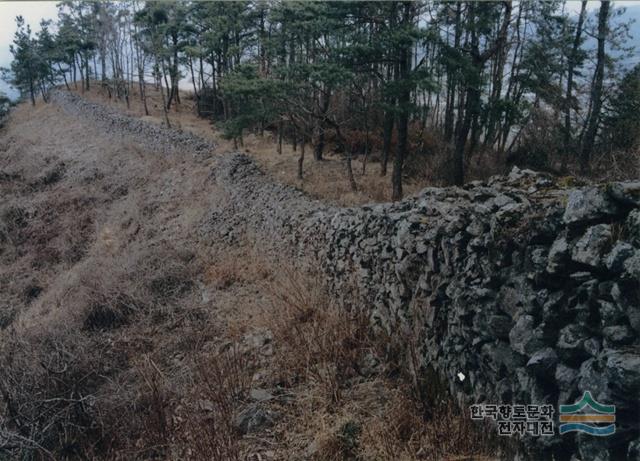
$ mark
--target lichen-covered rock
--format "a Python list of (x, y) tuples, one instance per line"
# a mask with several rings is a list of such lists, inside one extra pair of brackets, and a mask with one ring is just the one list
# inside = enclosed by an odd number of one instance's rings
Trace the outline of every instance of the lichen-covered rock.
[(570, 249), (566, 237), (562, 236), (554, 241), (549, 251), (547, 263), (547, 271), (551, 274), (556, 274), (565, 268), (570, 256)]
[(514, 350), (523, 355), (530, 356), (543, 345), (542, 341), (538, 338), (536, 336), (534, 331), (536, 323), (534, 317), (530, 315), (522, 315), (518, 320), (512, 329), (509, 334), (509, 338), (511, 346)]
[(640, 209), (636, 209), (631, 211), (627, 217), (626, 221), (624, 222), (625, 228), (629, 236), (630, 243), (631, 241), (636, 247), (640, 246)]
[(600, 224), (588, 228), (584, 235), (575, 243), (572, 252), (572, 260), (592, 267), (597, 267), (601, 265), (602, 261), (602, 257), (612, 239), (611, 226), (607, 224)]
[(614, 273), (621, 273), (624, 269), (624, 264), (626, 260), (633, 256), (636, 252), (633, 246), (626, 242), (617, 242), (606, 257), (605, 262), (607, 269)]
[(623, 264), (624, 268), (624, 271), (627, 276), (636, 280), (640, 280), (640, 252), (635, 252), (634, 255), (626, 259)]
[(640, 207), (640, 181), (633, 182), (615, 182), (609, 185), (608, 192), (614, 199), (630, 206)]
[(558, 363), (558, 356), (555, 350), (549, 346), (534, 353), (527, 363), (527, 367), (532, 370), (536, 374), (542, 376), (554, 376), (556, 366)]
[(587, 353), (584, 346), (585, 341), (587, 337), (584, 327), (577, 324), (569, 324), (560, 330), (560, 334), (557, 344), (557, 348), (561, 356), (569, 363), (574, 363), (585, 358)]
[(577, 381), (578, 374), (578, 370), (568, 367), (563, 364), (559, 364), (555, 371), (555, 379), (560, 389), (565, 391), (569, 390), (576, 385)]
[(606, 358), (607, 376), (612, 387), (624, 395), (626, 399), (636, 403), (640, 402), (640, 354), (636, 348), (635, 352), (631, 350), (626, 351), (608, 350)]
[(569, 193), (566, 207), (563, 218), (564, 223), (570, 225), (587, 224), (599, 221), (605, 218), (620, 214), (620, 206), (613, 200), (609, 196), (606, 192), (595, 187), (590, 187), (583, 189), (574, 190)]

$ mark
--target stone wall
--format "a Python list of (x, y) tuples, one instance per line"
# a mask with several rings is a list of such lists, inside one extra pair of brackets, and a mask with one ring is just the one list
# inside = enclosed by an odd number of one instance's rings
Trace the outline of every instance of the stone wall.
[(83, 118), (87, 117), (100, 124), (101, 129), (116, 136), (131, 136), (160, 153), (166, 154), (171, 153), (181, 153), (200, 156), (209, 154), (214, 151), (215, 147), (214, 143), (187, 132), (167, 128), (161, 125), (147, 122), (140, 119), (128, 116), (119, 111), (100, 104), (91, 102), (74, 93), (54, 89), (51, 93), (51, 101), (58, 105), (66, 112)]
[[(571, 434), (523, 439), (523, 446), (530, 455), (588, 460), (640, 459), (640, 183), (622, 183), (576, 188), (561, 187), (550, 178), (530, 171), (514, 169), (509, 176), (471, 183), (462, 188), (429, 188), (399, 203), (341, 209), (312, 200), (292, 188), (273, 182), (244, 154), (220, 154), (211, 176), (225, 191), (230, 199), (213, 211), (207, 224), (212, 237), (230, 242), (247, 235), (261, 247), (320, 267), (336, 297), (346, 305), (366, 306), (375, 325), (387, 331), (398, 343), (411, 342), (417, 349), (422, 374), (434, 369), (462, 406), (480, 402), (525, 404), (548, 403), (554, 405), (574, 403), (587, 389), (600, 403), (617, 405), (617, 433), (607, 438)], [(67, 109), (90, 117), (96, 109), (102, 122), (106, 112), (60, 92), (55, 99)], [(118, 116), (117, 128), (136, 136), (142, 122)], [(171, 141), (180, 133), (166, 134)], [(462, 382), (457, 376), (461, 371), (466, 377)]]

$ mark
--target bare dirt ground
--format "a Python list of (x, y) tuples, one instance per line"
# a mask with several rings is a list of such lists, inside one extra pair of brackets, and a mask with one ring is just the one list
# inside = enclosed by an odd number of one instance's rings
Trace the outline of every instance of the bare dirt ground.
[[(313, 274), (301, 274), (262, 255), (251, 241), (229, 246), (209, 239), (203, 225), (217, 200), (226, 199), (209, 178), (212, 159), (158, 155), (124, 136), (114, 139), (92, 123), (67, 115), (54, 105), (17, 106), (0, 137), (0, 457), (135, 459), (475, 459), (492, 451), (490, 442), (432, 388), (428, 407), (383, 340), (372, 337), (364, 321), (336, 308)], [(206, 123), (188, 112), (178, 116), (183, 128), (216, 137)], [(262, 159), (271, 171), (283, 168), (286, 162), (271, 154)], [(356, 204), (365, 200), (367, 191), (341, 201)], [(245, 146), (258, 152), (264, 141), (247, 141)], [(313, 168), (334, 168), (331, 160)], [(101, 100), (92, 92), (84, 96)], [(295, 155), (286, 150), (282, 157)]]

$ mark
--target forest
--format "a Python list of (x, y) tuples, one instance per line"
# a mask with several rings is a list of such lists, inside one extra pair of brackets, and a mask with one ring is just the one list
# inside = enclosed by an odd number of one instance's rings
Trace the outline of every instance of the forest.
[(514, 164), (565, 175), (602, 178), (602, 174), (622, 177), (636, 169), (640, 132), (640, 67), (625, 65), (633, 51), (629, 46), (629, 24), (619, 20), (622, 9), (605, 0), (591, 10), (584, 0), (570, 9), (564, 1), (540, 2), (294, 2), (272, 1), (220, 2), (97, 2), (65, 1), (59, 4), (58, 21), (44, 21), (35, 34), (20, 16), (11, 50), (14, 60), (4, 76), (34, 103), (37, 96), (47, 100), (49, 90), (58, 84), (87, 91), (98, 84), (112, 97), (128, 102), (133, 87), (145, 105), (149, 86), (161, 91), (165, 115), (182, 102), (179, 88), (192, 90), (199, 115), (206, 118), (238, 147), (247, 133), (273, 134), (278, 150), (286, 142), (299, 152), (298, 175), (303, 178), (306, 147), (315, 161), (321, 161), (329, 148), (343, 156), (352, 188), (357, 188), (351, 160), (360, 157), (364, 174), (368, 158), (379, 163), (377, 174), (390, 176), (393, 200), (403, 197), (403, 178), (412, 164), (435, 169), (434, 157), (441, 159), (437, 173), (443, 183), (459, 185), (475, 177), (468, 172), (474, 162), (486, 162), (499, 169)]

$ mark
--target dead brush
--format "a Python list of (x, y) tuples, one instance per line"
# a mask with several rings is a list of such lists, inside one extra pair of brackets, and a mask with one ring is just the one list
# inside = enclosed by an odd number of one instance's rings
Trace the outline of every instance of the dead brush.
[(30, 213), (24, 208), (16, 206), (9, 206), (0, 211), (0, 242), (7, 241), (13, 246), (21, 245), (28, 237), (25, 229), (26, 229), (29, 223)]
[(249, 281), (266, 279), (269, 274), (269, 269), (262, 260), (261, 256), (250, 250), (246, 250), (239, 252), (232, 252), (224, 254), (215, 259), (203, 269), (203, 280), (207, 285), (211, 285), (220, 290), (226, 289), (234, 285)]
[(243, 267), (237, 258), (227, 258), (221, 261), (218, 261), (214, 264), (210, 265), (206, 268), (203, 276), (205, 283), (213, 285), (218, 289), (226, 289), (243, 280)]
[(83, 351), (89, 347), (82, 337), (69, 332), (42, 332), (39, 338), (27, 338), (6, 334), (0, 342), (0, 421), (0, 458), (6, 455), (13, 459), (56, 459), (83, 456), (83, 445), (89, 440), (96, 440), (98, 429), (94, 407), (96, 385), (100, 380), (97, 370), (101, 367)]
[(84, 321), (84, 327), (89, 330), (108, 330), (120, 327), (128, 324), (131, 316), (142, 308), (142, 303), (129, 295), (122, 293), (117, 293), (109, 297), (103, 293), (95, 293), (93, 301), (89, 306)]
[(129, 278), (129, 274), (124, 274), (119, 270), (113, 267), (112, 261), (105, 261), (106, 264), (99, 266), (89, 265), (81, 275), (79, 284), (81, 296), (78, 301), (85, 307), (80, 319), (83, 328), (90, 331), (106, 331), (115, 329), (129, 324), (132, 317), (146, 307), (144, 294), (140, 289), (140, 282)]
[(208, 459), (214, 461), (235, 461), (241, 459), (240, 435), (234, 425), (234, 418), (241, 402), (248, 395), (255, 366), (255, 357), (250, 353), (242, 352), (238, 344), (233, 345), (216, 355), (199, 357), (194, 365), (195, 369), (195, 381), (193, 397), (194, 405), (189, 409), (183, 443), (190, 448), (190, 459)]
[(489, 455), (495, 452), (493, 443), (488, 435), (474, 427), (468, 415), (464, 412), (458, 411), (451, 401), (442, 402), (432, 409), (432, 418), (426, 418), (419, 405), (410, 396), (410, 390), (401, 385), (389, 391), (390, 396), (378, 415), (364, 420), (360, 444), (360, 455), (362, 459), (396, 459), (409, 460), (428, 459), (432, 460), (453, 459), (490, 459)]
[(172, 394), (169, 387), (168, 378), (149, 355), (144, 355), (141, 363), (136, 366), (136, 370), (144, 387), (136, 404), (141, 422), (141, 435), (142, 447), (146, 456), (159, 456), (166, 455), (166, 451), (170, 442), (170, 436), (174, 433), (171, 416)]
[(368, 320), (361, 311), (343, 309), (333, 302), (317, 277), (309, 277), (296, 272), (292, 268), (284, 266), (275, 271), (281, 276), (264, 288), (270, 298), (269, 311), (265, 311), (263, 321), (268, 329), (273, 332), (275, 348), (274, 353), (275, 369), (279, 376), (279, 381), (292, 385), (301, 380), (319, 385), (331, 402), (337, 402), (342, 398), (341, 389), (349, 379), (357, 375), (359, 364), (364, 354), (371, 349), (372, 345)]

